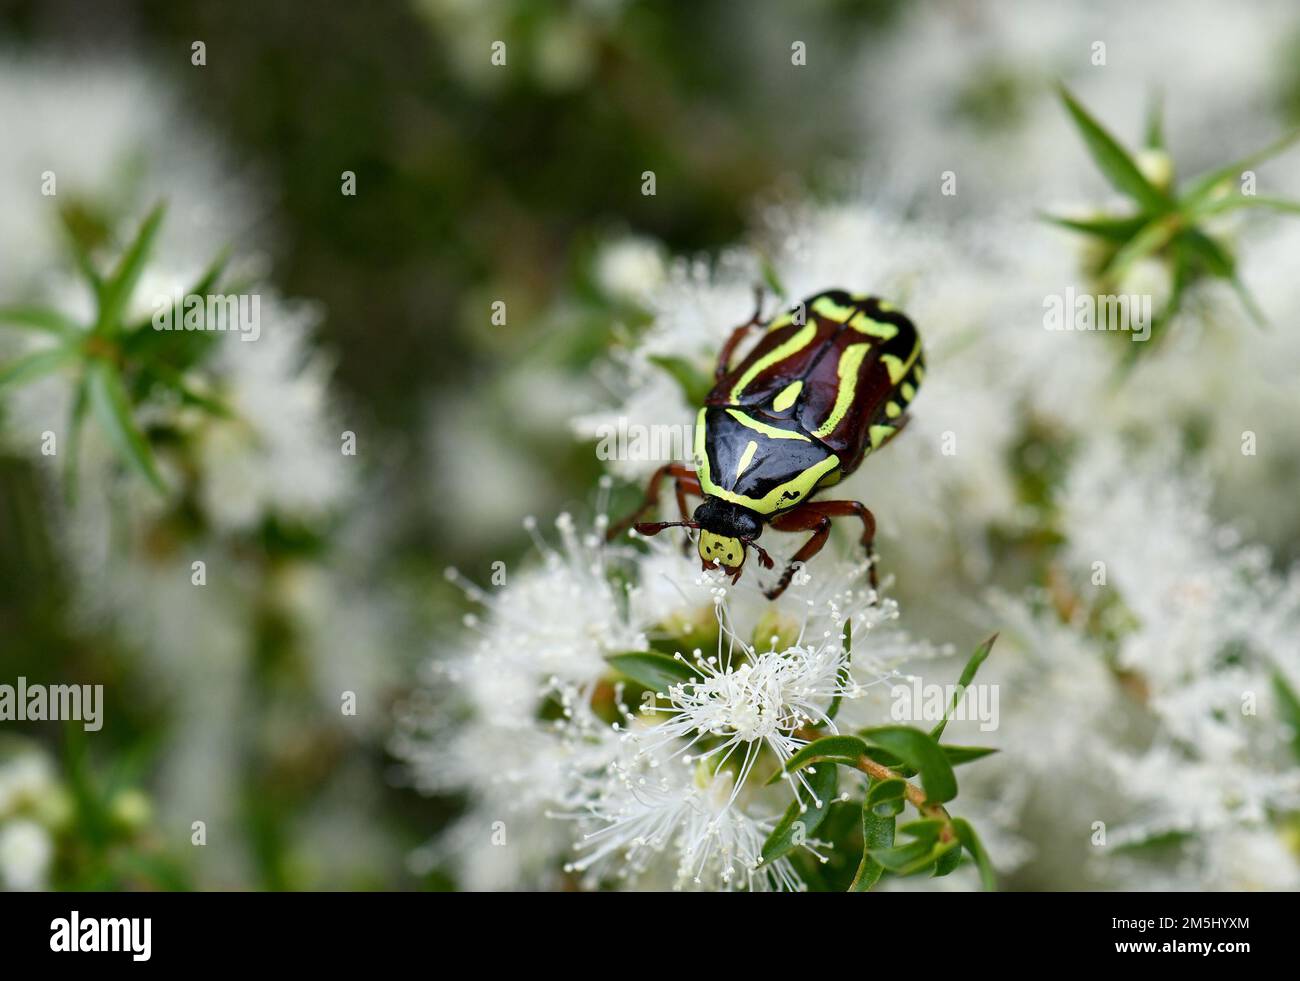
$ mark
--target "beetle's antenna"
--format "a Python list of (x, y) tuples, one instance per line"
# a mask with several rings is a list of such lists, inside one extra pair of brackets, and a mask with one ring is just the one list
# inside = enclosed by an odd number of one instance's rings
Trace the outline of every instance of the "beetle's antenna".
[(745, 545), (754, 549), (759, 555), (760, 562), (764, 568), (770, 569), (774, 567), (774, 561), (762, 546), (752, 539), (747, 538), (742, 540)]
[(671, 522), (638, 522), (633, 526), (638, 533), (647, 536), (652, 536), (667, 528), (676, 527), (682, 527), (697, 531), (700, 526), (696, 521), (673, 521)]

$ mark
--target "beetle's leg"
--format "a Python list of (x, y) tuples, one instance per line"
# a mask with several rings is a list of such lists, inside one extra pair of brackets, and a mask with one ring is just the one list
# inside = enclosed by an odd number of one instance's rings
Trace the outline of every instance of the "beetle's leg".
[(813, 501), (798, 506), (772, 520), (771, 527), (788, 532), (812, 530), (814, 534), (792, 558), (776, 587), (765, 595), (770, 599), (775, 599), (787, 588), (793, 576), (796, 564), (808, 561), (820, 551), (828, 538), (832, 517), (857, 516), (863, 523), (862, 543), (870, 561), (868, 575), (873, 592), (878, 592), (878, 581), (874, 553), (875, 519), (871, 511), (858, 501)]
[(688, 520), (690, 516), (686, 511), (685, 493), (690, 492), (702, 495), (698, 479), (693, 470), (686, 464), (674, 461), (657, 469), (648, 482), (645, 496), (640, 506), (608, 530), (605, 541), (612, 541), (627, 530), (642, 515), (658, 503), (661, 485), (665, 477), (670, 475), (675, 479), (678, 503), (681, 510), (683, 520)]
[(788, 587), (798, 566), (810, 559), (822, 549), (829, 536), (831, 521), (829, 517), (812, 509), (812, 504), (803, 504), (796, 507), (770, 521), (771, 528), (785, 532), (813, 531), (812, 535), (790, 560), (776, 586), (764, 593), (770, 601), (778, 598)]
[(756, 303), (754, 313), (747, 322), (734, 329), (732, 333), (720, 351), (715, 369), (715, 383), (721, 380), (727, 374), (735, 349), (747, 332), (754, 327), (762, 323), (762, 308), (764, 293), (762, 286), (757, 286), (755, 290)]

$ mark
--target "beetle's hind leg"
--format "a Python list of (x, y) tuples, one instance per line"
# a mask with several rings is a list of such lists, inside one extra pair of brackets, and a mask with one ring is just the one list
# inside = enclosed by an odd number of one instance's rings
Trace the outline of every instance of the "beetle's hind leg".
[(812, 531), (812, 535), (791, 559), (776, 586), (765, 594), (770, 601), (779, 597), (789, 585), (798, 566), (808, 561), (822, 549), (829, 537), (833, 517), (856, 516), (863, 522), (862, 543), (867, 553), (870, 564), (868, 574), (873, 593), (878, 593), (878, 583), (874, 552), (875, 520), (872, 512), (858, 501), (816, 501), (804, 503), (773, 519), (770, 527), (785, 532)]
[(643, 501), (637, 508), (620, 521), (610, 527), (606, 535), (606, 541), (611, 541), (624, 533), (643, 515), (658, 503), (662, 481), (670, 475), (674, 480), (675, 493), (682, 520), (689, 521), (691, 516), (688, 510), (686, 499), (688, 493), (703, 497), (698, 478), (695, 473), (686, 463), (670, 463), (661, 467), (653, 474), (648, 483)]

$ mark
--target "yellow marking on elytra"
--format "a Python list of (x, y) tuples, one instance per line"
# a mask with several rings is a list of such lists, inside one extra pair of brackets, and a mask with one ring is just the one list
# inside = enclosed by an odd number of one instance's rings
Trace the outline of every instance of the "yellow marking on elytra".
[(822, 296), (815, 301), (812, 307), (812, 311), (833, 320), (841, 322), (847, 321), (855, 311), (856, 307), (852, 305), (848, 306), (841, 306), (827, 296)]
[(785, 342), (754, 363), (738, 381), (731, 391), (731, 400), (736, 401), (746, 386), (763, 371), (772, 365), (793, 355), (809, 344), (817, 334), (817, 327), (815, 323), (808, 323)]
[(776, 330), (788, 326), (794, 322), (794, 316), (793, 312), (786, 312), (786, 313), (774, 319), (768, 326), (768, 331)]
[(741, 475), (751, 462), (757, 450), (758, 446), (757, 441), (750, 440), (740, 459), (736, 472), (736, 477), (738, 481)]
[(917, 385), (923, 381), (924, 374), (924, 370), (921, 365), (917, 365), (914, 373)]
[(831, 412), (827, 418), (814, 434), (819, 438), (824, 438), (832, 433), (844, 418), (853, 401), (856, 392), (857, 378), (863, 359), (872, 346), (868, 343), (850, 345), (845, 348), (840, 358), (837, 370), (839, 380), (835, 402)]
[(878, 307), (882, 312), (893, 312), (897, 309), (892, 303), (884, 300), (880, 300), (876, 302)]
[(895, 401), (891, 401), (886, 404), (885, 410), (888, 417), (892, 419), (900, 416), (902, 411), (899, 405)]
[[(904, 382), (901, 387), (901, 394), (906, 401), (911, 402), (915, 397), (916, 388), (909, 382)], [(918, 367), (917, 372), (921, 371)]]
[(870, 427), (869, 434), (873, 449), (877, 449), (888, 437), (893, 435), (897, 431), (895, 427), (886, 425), (874, 425)]
[(749, 428), (775, 439), (792, 439), (812, 442), (807, 436), (801, 433), (772, 426), (754, 419), (734, 408), (729, 408), (725, 411), (739, 422)]
[(790, 480), (772, 489), (760, 500), (722, 488), (713, 483), (708, 469), (706, 457), (703, 467), (699, 465), (697, 475), (705, 494), (735, 503), (761, 514), (769, 514), (792, 507), (816, 489), (820, 480), (839, 465), (839, 456), (832, 455), (817, 464), (805, 470)]
[(874, 320), (863, 313), (859, 312), (849, 320), (849, 325), (859, 332), (886, 340), (892, 339), (898, 332), (898, 326), (887, 322)]
[(773, 405), (774, 410), (779, 412), (784, 411), (792, 405), (800, 394), (803, 384), (802, 380), (798, 380), (793, 382), (780, 392), (774, 400)]
[(920, 353), (921, 346), (919, 336), (911, 353), (905, 362), (890, 354), (881, 354), (881, 361), (885, 363), (889, 373), (891, 383), (897, 385), (912, 366)]

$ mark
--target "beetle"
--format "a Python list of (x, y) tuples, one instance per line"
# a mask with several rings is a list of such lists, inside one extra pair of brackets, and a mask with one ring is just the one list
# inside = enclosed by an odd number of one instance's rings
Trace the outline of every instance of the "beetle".
[[(764, 568), (773, 568), (773, 560), (756, 541), (766, 524), (781, 532), (812, 532), (765, 596), (774, 600), (786, 590), (797, 568), (817, 554), (827, 542), (834, 517), (852, 517), (861, 520), (872, 589), (878, 589), (873, 547), (876, 519), (862, 503), (852, 500), (815, 500), (815, 495), (857, 470), (867, 455), (882, 448), (902, 430), (925, 371), (920, 335), (909, 317), (879, 298), (832, 288), (809, 297), (763, 325), (761, 292), (754, 316), (733, 330), (717, 357), (713, 386), (698, 411), (694, 435), (694, 467), (676, 461), (659, 468), (649, 480), (642, 505), (607, 532), (610, 540), (633, 525), (640, 534), (654, 535), (670, 526), (699, 530), (697, 549), (704, 568), (718, 566), (738, 582), (749, 547), (755, 549)], [(637, 520), (656, 505), (663, 481), (671, 477), (682, 521), (641, 522)], [(746, 334), (765, 326), (759, 343), (733, 367), (731, 361)], [(704, 498), (691, 516), (687, 509), (687, 495)]]

